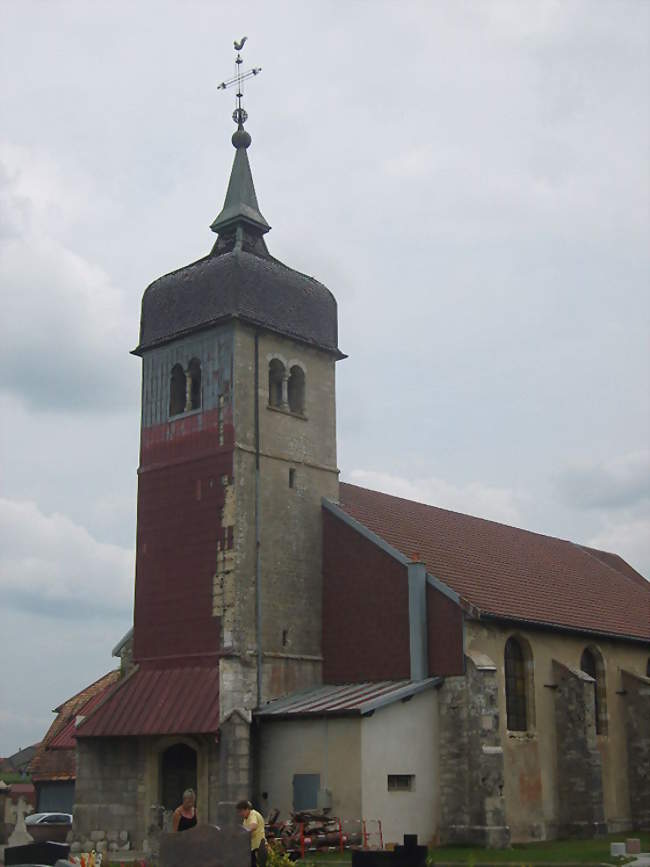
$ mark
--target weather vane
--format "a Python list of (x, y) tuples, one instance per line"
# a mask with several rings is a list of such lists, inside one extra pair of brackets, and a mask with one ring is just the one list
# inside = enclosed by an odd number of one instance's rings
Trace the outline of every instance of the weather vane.
[(235, 123), (241, 128), (248, 118), (247, 112), (242, 108), (243, 86), (243, 82), (250, 78), (258, 75), (261, 71), (261, 67), (254, 67), (242, 73), (241, 68), (243, 61), (241, 56), (241, 52), (247, 40), (245, 35), (240, 41), (234, 40), (234, 48), (237, 53), (235, 61), (236, 67), (236, 74), (230, 79), (219, 84), (217, 89), (224, 90), (234, 85), (237, 85), (236, 98), (236, 107), (232, 116)]

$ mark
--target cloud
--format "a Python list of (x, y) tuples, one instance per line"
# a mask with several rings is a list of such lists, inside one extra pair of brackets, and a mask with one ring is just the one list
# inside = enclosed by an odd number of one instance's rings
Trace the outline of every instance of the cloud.
[(357, 485), (447, 509), (466, 513), (491, 520), (520, 526), (522, 520), (521, 497), (511, 489), (495, 487), (476, 482), (458, 486), (441, 479), (433, 477), (410, 479), (387, 473), (369, 470), (357, 469), (351, 471), (349, 480)]
[(98, 542), (86, 529), (60, 514), (44, 515), (34, 502), (0, 498), (0, 544), (3, 554), (0, 564), (0, 590), (4, 606), (59, 620), (69, 620), (81, 617), (125, 616), (131, 609), (134, 566), (134, 551), (115, 545)]
[(619, 456), (609, 461), (586, 461), (582, 464), (566, 468), (557, 478), (557, 488), (562, 498), (571, 506), (587, 509), (611, 509), (641, 507), (650, 501), (650, 450), (639, 450)]
[(137, 402), (137, 379), (129, 365), (128, 349), (136, 334), (136, 323), (129, 318), (124, 296), (103, 270), (72, 250), (55, 237), (52, 230), (76, 219), (80, 206), (74, 188), (75, 178), (66, 187), (48, 158), (4, 143), (0, 148), (0, 205), (3, 215), (0, 237), (0, 270), (3, 280), (3, 337), (0, 346), (0, 362), (3, 372), (0, 389), (17, 397), (29, 406), (43, 410), (93, 411), (122, 408)]
[(111, 657), (111, 649), (127, 630), (130, 620), (128, 616), (95, 618), (79, 617), (65, 621), (50, 619), (3, 606), (0, 610), (0, 624), (4, 645), (16, 651), (5, 655), (5, 665), (1, 667), (0, 690), (0, 755), (9, 755), (19, 748), (40, 740), (53, 720), (52, 709), (110, 670), (117, 667), (117, 661)]

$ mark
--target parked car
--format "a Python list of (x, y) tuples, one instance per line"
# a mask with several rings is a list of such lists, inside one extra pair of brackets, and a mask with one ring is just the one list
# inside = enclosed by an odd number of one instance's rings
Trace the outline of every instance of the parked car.
[(41, 812), (39, 813), (35, 813), (25, 816), (25, 823), (27, 826), (34, 825), (48, 825), (52, 824), (61, 825), (72, 825), (72, 815), (68, 813), (48, 812)]

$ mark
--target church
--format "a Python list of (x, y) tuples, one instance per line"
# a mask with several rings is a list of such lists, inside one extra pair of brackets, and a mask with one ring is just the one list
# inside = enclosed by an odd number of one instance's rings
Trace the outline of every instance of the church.
[(328, 807), (335, 816), (381, 821), (384, 844), (416, 832), (422, 841), (508, 846), (511, 842), (627, 830), (650, 824), (650, 584), (618, 555), (338, 482), (336, 430), (336, 364), (346, 358), (337, 340), (337, 302), (326, 286), (274, 259), (267, 246), (268, 223), (258, 205), (248, 154), (251, 141), (242, 107), (235, 112), (234, 159), (223, 207), (210, 227), (217, 236), (209, 255), (156, 280), (144, 291), (137, 355), (142, 363), (141, 445), (138, 480), (134, 626), (115, 649), (121, 670), (71, 706), (65, 737), (45, 739), (39, 762), (43, 768), (57, 747), (76, 750), (73, 841), (106, 839), (146, 852), (163, 813), (177, 806), (185, 787), (196, 789), (199, 821), (219, 824), (233, 820), (235, 802), (249, 796), (263, 813)]

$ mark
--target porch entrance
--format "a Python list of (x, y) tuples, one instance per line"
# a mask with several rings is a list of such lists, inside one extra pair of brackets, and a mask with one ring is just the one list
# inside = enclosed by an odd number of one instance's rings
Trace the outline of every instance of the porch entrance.
[(195, 750), (183, 743), (176, 743), (162, 753), (161, 766), (161, 802), (166, 810), (173, 810), (181, 804), (183, 791), (190, 788), (197, 792), (197, 755)]

